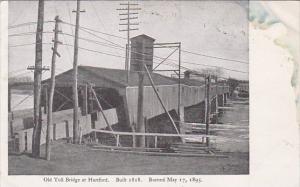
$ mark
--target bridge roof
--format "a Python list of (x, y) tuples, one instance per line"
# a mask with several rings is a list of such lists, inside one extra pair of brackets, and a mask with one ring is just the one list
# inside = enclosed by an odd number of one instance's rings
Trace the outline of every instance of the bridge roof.
[[(128, 83), (126, 78), (127, 74), (127, 70), (111, 69), (96, 67), (88, 66), (78, 66), (78, 85), (84, 85), (90, 83), (98, 87), (118, 87), (118, 88), (134, 86), (138, 86), (138, 82), (139, 80), (138, 76), (138, 72), (130, 71), (129, 75), (129, 79)], [(72, 86), (73, 74), (73, 68), (67, 71), (60, 74), (56, 76), (56, 86)], [(178, 84), (178, 79), (169, 77), (156, 73), (151, 74), (155, 85), (171, 85)], [(194, 86), (198, 86), (202, 84), (200, 81), (182, 79), (182, 83), (187, 85)], [(145, 74), (144, 81), (144, 86), (151, 86), (150, 81)], [(49, 79), (42, 81), (46, 84), (49, 80)]]

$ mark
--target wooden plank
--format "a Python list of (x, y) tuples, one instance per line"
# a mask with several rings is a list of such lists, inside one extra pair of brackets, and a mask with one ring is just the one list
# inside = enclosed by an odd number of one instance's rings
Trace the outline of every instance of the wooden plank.
[(228, 107), (220, 106), (217, 108), (222, 109), (233, 109), (233, 107)]
[(91, 150), (98, 151), (110, 152), (119, 153), (127, 153), (140, 155), (155, 156), (167, 156), (184, 157), (206, 157), (217, 158), (215, 157), (222, 158), (226, 158), (229, 156), (218, 154), (194, 154), (176, 153), (172, 153), (156, 152), (152, 152), (134, 151), (116, 150), (98, 149), (93, 149)]
[(119, 147), (115, 146), (99, 145), (92, 145), (93, 148), (99, 148), (108, 149), (123, 150), (142, 150), (157, 151), (161, 151), (165, 149), (161, 148), (155, 148), (139, 147)]
[(213, 135), (198, 135), (180, 134), (175, 134), (157, 133), (147, 133), (129, 132), (111, 131), (96, 129), (92, 129), (92, 131), (97, 132), (111, 134), (117, 135), (116, 134), (122, 135), (133, 136), (133, 135), (138, 136), (150, 136), (167, 137), (174, 137), (191, 138), (210, 137), (217, 137)]

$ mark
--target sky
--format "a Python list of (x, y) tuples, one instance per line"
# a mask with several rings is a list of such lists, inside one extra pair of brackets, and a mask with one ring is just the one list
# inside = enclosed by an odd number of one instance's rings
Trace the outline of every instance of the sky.
[[(248, 72), (248, 64), (249, 59), (248, 54), (249, 49), (248, 40), (248, 18), (247, 5), (233, 1), (138, 1), (140, 9), (137, 22), (139, 30), (130, 32), (131, 36), (136, 36), (141, 34), (145, 34), (155, 39), (155, 43), (174, 42), (181, 42), (183, 50), (212, 56), (241, 61), (244, 63), (223, 60), (190, 54), (185, 52), (181, 52), (182, 66), (194, 70), (200, 70), (209, 66), (217, 66), (223, 68), (223, 77), (230, 77), (241, 79), (248, 80), (248, 73), (242, 73), (236, 71)], [(119, 1), (81, 1), (81, 9), (87, 12), (81, 13), (80, 22), (80, 26), (89, 28), (100, 32), (118, 36), (116, 37), (94, 32), (90, 34), (80, 30), (79, 35), (80, 37), (94, 41), (98, 43), (83, 40), (79, 40), (80, 47), (92, 50), (90, 51), (79, 49), (79, 57), (78, 64), (99, 67), (119, 69), (124, 69), (125, 63), (125, 50), (119, 47), (113, 48), (107, 45), (102, 45), (102, 43), (110, 44), (112, 42), (124, 47), (126, 43), (126, 32), (119, 32), (119, 29), (126, 29), (118, 24), (121, 23), (118, 8), (122, 8)], [(35, 24), (18, 27), (13, 27), (16, 25), (37, 21), (38, 1), (9, 1), (9, 76), (33, 76), (33, 73), (25, 69), (30, 65), (34, 65), (35, 55), (35, 33), (36, 29)], [(76, 1), (45, 1), (45, 18), (43, 43), (50, 43), (43, 45), (43, 66), (51, 66), (52, 47), (51, 42), (53, 35), (54, 23), (49, 21), (53, 21), (55, 16), (59, 15), (60, 19), (69, 23), (75, 24), (75, 14), (71, 11), (76, 9)], [(59, 45), (58, 51), (62, 56), (55, 61), (57, 66), (56, 75), (73, 67), (73, 46)], [(74, 27), (66, 24), (60, 24), (60, 29), (67, 35), (59, 34), (59, 40), (68, 45), (73, 45), (74, 41), (74, 37), (69, 35), (74, 35)], [(171, 61), (166, 61), (166, 65), (162, 65), (157, 69), (174, 69), (174, 63), (178, 65), (178, 53), (176, 52), (170, 57)], [(166, 57), (171, 53), (173, 49), (154, 49), (154, 55), (162, 58)], [(43, 75), (43, 79), (48, 78), (51, 73), (46, 71)], [(159, 63), (162, 59), (155, 58), (153, 63)], [(116, 56), (110, 56), (102, 53), (114, 54)], [(33, 44), (31, 45), (18, 46), (24, 44)], [(17, 36), (13, 34), (22, 34)]]

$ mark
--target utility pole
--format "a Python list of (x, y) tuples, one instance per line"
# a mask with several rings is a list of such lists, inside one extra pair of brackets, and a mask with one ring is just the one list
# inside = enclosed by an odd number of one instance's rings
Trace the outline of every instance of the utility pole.
[[(209, 131), (210, 115), (210, 84), (211, 80), (210, 75), (207, 75), (206, 80), (206, 112), (205, 116), (206, 126), (206, 135), (209, 135)], [(206, 143), (208, 147), (209, 145), (209, 137), (206, 137)]]
[(44, 12), (44, 0), (39, 0), (38, 5), (38, 17), (36, 35), (35, 54), (35, 58), (34, 79), (34, 112), (33, 116), (34, 120), (34, 124), (32, 142), (32, 156), (36, 158), (40, 156), (40, 140), (42, 124), (41, 109), (41, 91), (42, 69), (42, 44), (43, 34)]
[[(121, 6), (126, 6), (126, 8), (121, 8), (116, 10), (122, 11), (126, 11), (125, 12), (118, 14), (121, 16), (127, 16), (123, 18), (120, 18), (120, 21), (128, 21), (125, 23), (121, 23), (118, 25), (123, 25), (127, 26), (127, 28), (123, 30), (119, 30), (120, 32), (127, 31), (127, 45), (126, 52), (125, 65), (125, 69), (127, 72), (127, 83), (129, 80), (129, 74), (130, 70), (129, 66), (130, 52), (130, 31), (134, 30), (138, 30), (138, 28), (131, 28), (132, 25), (140, 25), (137, 23), (131, 23), (130, 20), (137, 19), (139, 18), (136, 16), (130, 16), (133, 15), (138, 15), (138, 12), (135, 11), (140, 10), (142, 9), (140, 8), (136, 8), (139, 4), (134, 3), (130, 3), (129, 1), (126, 3), (120, 3)], [(135, 6), (135, 8), (132, 8), (132, 6)], [(133, 12), (134, 11), (136, 12)]]
[[(144, 62), (141, 62), (142, 67), (140, 68), (140, 72), (138, 72), (139, 83), (138, 88), (138, 98), (137, 115), (137, 127), (136, 131), (144, 133), (145, 131), (145, 124), (143, 111), (144, 91), (144, 77), (143, 66)], [(136, 147), (145, 147), (145, 136), (136, 136), (137, 139), (136, 144), (137, 144)]]
[(74, 50), (73, 69), (73, 143), (78, 145), (80, 136), (79, 132), (78, 117), (78, 89), (77, 91), (78, 86), (77, 85), (78, 69), (77, 64), (78, 66), (78, 43), (79, 27), (80, 13), (86, 11), (80, 11), (80, 0), (77, 0), (77, 10), (72, 12), (76, 12), (76, 22), (75, 31)]
[(60, 57), (60, 55), (57, 51), (58, 44), (63, 44), (59, 41), (58, 40), (58, 33), (62, 31), (59, 31), (59, 22), (61, 22), (58, 15), (57, 17), (56, 15), (55, 20), (54, 38), (53, 41), (54, 45), (52, 49), (53, 53), (52, 54), (51, 75), (50, 93), (47, 95), (49, 96), (48, 103), (47, 123), (46, 138), (46, 160), (50, 160), (50, 131), (53, 124), (52, 117), (53, 100), (55, 85), (55, 70), (56, 64), (55, 66), (56, 60), (56, 56)]

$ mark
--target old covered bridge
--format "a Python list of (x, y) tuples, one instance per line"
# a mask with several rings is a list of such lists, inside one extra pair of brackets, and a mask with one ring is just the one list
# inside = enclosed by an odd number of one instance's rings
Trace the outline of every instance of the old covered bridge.
[[(138, 72), (134, 69), (139, 62), (133, 59), (130, 63), (129, 79), (127, 79), (127, 70), (109, 69), (86, 66), (78, 66), (78, 90), (80, 113), (80, 126), (83, 135), (90, 133), (94, 129), (100, 129), (107, 128), (97, 104), (97, 100), (100, 102), (107, 117), (113, 128), (119, 131), (132, 131), (137, 123), (138, 93), (138, 87), (139, 83)], [(178, 112), (182, 112), (182, 120), (193, 122), (204, 122), (204, 117), (205, 85), (204, 81), (191, 79), (187, 76), (181, 79), (180, 88), (181, 89), (180, 100), (178, 93), (179, 89), (178, 78), (173, 78), (152, 72), (152, 58), (146, 62), (157, 91), (165, 107), (170, 113), (176, 122), (179, 120)], [(56, 76), (56, 83), (53, 107), (55, 124), (53, 128), (52, 138), (57, 139), (67, 137), (72, 137), (72, 127), (73, 123), (72, 112), (72, 88), (73, 70), (69, 70)], [(165, 112), (156, 95), (148, 77), (145, 75), (144, 80), (143, 117), (147, 119), (150, 123), (144, 131), (149, 132), (166, 133), (175, 132), (170, 124), (159, 123), (159, 119), (165, 118)], [(11, 137), (18, 137), (19, 147), (19, 151), (30, 150), (31, 146), (32, 126), (27, 123), (33, 118), (31, 113), (20, 115), (16, 111), (14, 115), (10, 114), (11, 128)], [(212, 83), (210, 86), (211, 110), (212, 114), (216, 109), (216, 105), (222, 105), (229, 91), (229, 87), (224, 83)], [(153, 39), (143, 34), (132, 39), (132, 43), (141, 43), (147, 46), (153, 44)], [(47, 101), (46, 96), (49, 80), (43, 81), (43, 102), (45, 107)], [(97, 99), (93, 97), (90, 86), (96, 91)], [(144, 47), (142, 47), (134, 50), (144, 54)], [(46, 119), (43, 122), (43, 129), (45, 129), (46, 123)], [(44, 136), (42, 135), (41, 142), (43, 143)]]

